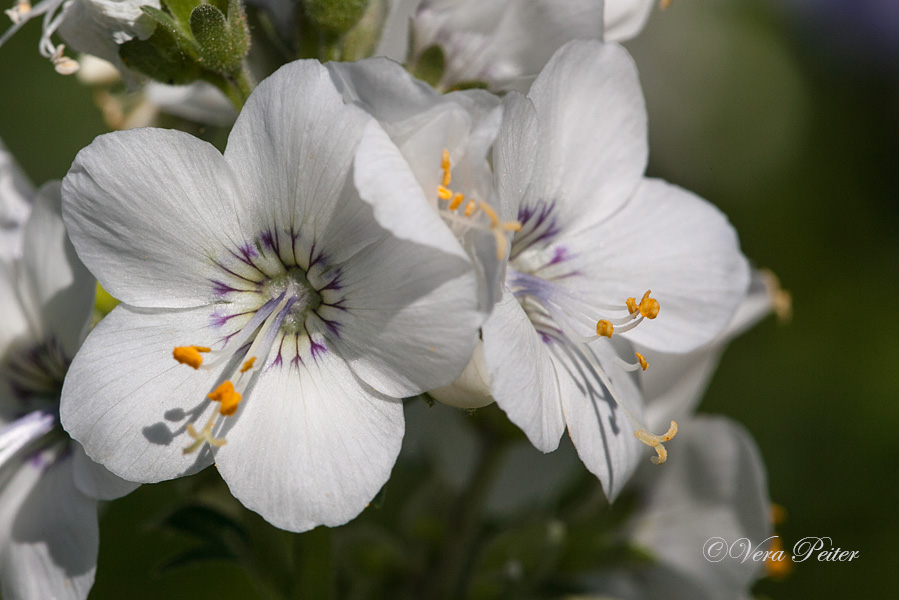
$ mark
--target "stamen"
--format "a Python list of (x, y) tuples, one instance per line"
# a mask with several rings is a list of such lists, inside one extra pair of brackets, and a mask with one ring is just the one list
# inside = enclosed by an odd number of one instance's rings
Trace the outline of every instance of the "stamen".
[(18, 24), (24, 20), (26, 16), (31, 12), (32, 6), (28, 0), (18, 0), (13, 8), (5, 10), (5, 14), (9, 17), (13, 24)]
[(249, 370), (252, 369), (256, 360), (256, 357), (252, 357), (246, 361), (242, 366), (240, 370), (240, 373), (244, 373)]
[[(226, 380), (221, 384), (211, 393), (207, 397), (211, 400), (221, 403), (220, 413), (224, 416), (232, 416), (236, 411), (238, 405), (242, 399), (242, 395), (234, 390), (234, 387), (230, 380)], [(242, 373), (245, 371), (242, 369)]]
[(175, 360), (182, 364), (186, 364), (196, 370), (200, 367), (203, 361), (202, 353), (210, 353), (212, 348), (200, 346), (188, 346), (186, 347), (175, 347), (173, 351), (173, 356)]
[(639, 310), (642, 316), (651, 319), (655, 319), (658, 315), (660, 308), (658, 301), (650, 297), (651, 291), (648, 290), (640, 301)]
[(65, 44), (60, 44), (53, 53), (50, 58), (56, 72), (62, 75), (70, 75), (75, 73), (79, 70), (80, 66), (78, 62), (71, 58), (63, 55), (65, 48)]
[(602, 319), (597, 322), (596, 328), (597, 336), (611, 338), (614, 332), (614, 327), (612, 323), (608, 320)]
[(672, 4), (672, 0), (659, 0), (659, 6), (661, 10), (665, 10), (669, 8)]
[[(485, 230), (493, 234), (496, 242), (498, 260), (504, 260), (507, 242), (506, 233), (513, 233), (522, 230), (522, 224), (517, 221), (501, 221), (498, 214), (489, 203), (472, 198), (466, 199), (465, 194), (453, 192), (449, 187), (451, 180), (451, 162), (448, 150), (444, 149), (441, 157), (442, 183), (438, 186), (437, 195), (440, 200), (448, 202), (446, 211), (441, 211), (441, 216), (450, 221), (459, 223), (468, 227)], [(483, 213), (489, 221), (489, 225), (476, 221), (476, 217)], [(464, 204), (466, 204), (461, 216), (454, 212)]]
[(450, 157), (449, 153), (447, 149), (443, 149), (441, 161), (441, 167), (443, 174), (442, 182), (442, 186), (445, 187), (449, 186), (451, 182), (451, 166)]
[(644, 356), (640, 353), (635, 351), (635, 355), (639, 362), (640, 366), (644, 372), (648, 367), (648, 363)]
[(650, 458), (653, 464), (662, 464), (666, 462), (668, 454), (662, 443), (670, 440), (677, 434), (678, 428), (676, 421), (671, 421), (670, 427), (666, 433), (662, 435), (655, 435), (641, 429), (634, 432), (635, 437), (643, 443), (651, 447), (656, 451), (658, 456)]

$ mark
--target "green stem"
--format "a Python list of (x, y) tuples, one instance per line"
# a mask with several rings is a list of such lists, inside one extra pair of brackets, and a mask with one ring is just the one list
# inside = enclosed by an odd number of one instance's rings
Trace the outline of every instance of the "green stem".
[(245, 61), (243, 62), (242, 68), (229, 77), (209, 72), (204, 73), (201, 79), (213, 84), (223, 92), (239, 113), (255, 86), (255, 82)]
[(480, 430), (482, 443), (476, 470), (465, 489), (459, 496), (456, 509), (449, 518), (448, 537), (445, 552), (438, 565), (435, 581), (437, 588), (433, 597), (443, 597), (451, 599), (464, 598), (469, 584), (469, 579), (477, 557), (483, 509), (505, 448), (502, 438), (489, 425), (481, 424)]

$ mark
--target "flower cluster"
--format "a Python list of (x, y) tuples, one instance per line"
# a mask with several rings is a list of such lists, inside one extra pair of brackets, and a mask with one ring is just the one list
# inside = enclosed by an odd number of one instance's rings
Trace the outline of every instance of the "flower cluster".
[[(114, 498), (138, 485), (190, 475), (214, 464), (235, 498), (279, 528), (295, 532), (347, 523), (361, 513), (391, 476), (405, 434), (404, 399), (419, 397), (470, 410), (494, 403), (540, 452), (555, 451), (566, 428), (581, 461), (614, 501), (642, 462), (661, 464), (679, 452), (677, 432), (692, 427), (691, 413), (712, 363), (728, 337), (770, 309), (770, 293), (750, 294), (751, 271), (728, 219), (712, 204), (676, 186), (647, 176), (647, 117), (635, 64), (617, 41), (637, 34), (655, 3), (642, 1), (530, 1), (302, 2), (296, 15), (276, 2), (262, 4), (279, 31), (301, 30), (300, 50), (319, 40), (314, 57), (288, 62), (266, 77), (247, 63), (246, 14), (238, 2), (43, 1), (33, 8), (21, 0), (8, 12), (15, 24), (0, 44), (32, 16), (45, 15), (41, 49), (61, 74), (78, 68), (50, 39), (57, 33), (74, 49), (112, 61), (134, 85), (143, 75), (170, 83), (210, 82), (240, 110), (223, 151), (182, 131), (146, 128), (102, 134), (78, 154), (63, 182), (42, 188), (33, 204), (19, 175), (7, 161), (0, 184), (3, 213), (2, 299), (7, 317), (3, 331), (0, 526), (10, 533), (0, 549), (3, 597), (85, 597), (93, 578), (97, 541), (95, 500)], [(95, 280), (121, 303), (87, 333)], [(665, 401), (659, 392), (693, 367), (704, 367), (687, 393)], [(657, 489), (694, 480), (686, 457)], [(723, 424), (696, 423), (722, 442), (745, 435)], [(61, 501), (57, 524), (37, 526), (33, 514)], [(656, 470), (639, 479), (651, 490)], [(763, 483), (752, 501), (765, 502)]]

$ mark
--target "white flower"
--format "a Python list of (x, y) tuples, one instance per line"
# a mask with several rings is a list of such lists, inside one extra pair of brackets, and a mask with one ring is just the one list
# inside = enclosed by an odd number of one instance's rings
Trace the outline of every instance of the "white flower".
[[(133, 484), (122, 481), (86, 457), (82, 449), (63, 432), (58, 417), (59, 395), (67, 367), (79, 346), (91, 316), (95, 285), (92, 278), (77, 258), (64, 230), (60, 213), (59, 182), (44, 185), (37, 193), (33, 210), (21, 236), (20, 258), (0, 257), (0, 375), (0, 565), (0, 593), (7, 599), (49, 598), (86, 599), (94, 578), (98, 546), (98, 529), (95, 498), (108, 499), (120, 496), (134, 488)], [(9, 190), (4, 187), (0, 191), (4, 196)]]
[(772, 531), (766, 474), (760, 453), (750, 434), (741, 426), (725, 418), (699, 417), (685, 424), (680, 449), (661, 473), (641, 471), (636, 478), (639, 510), (628, 522), (629, 539), (654, 557), (655, 561), (652, 565), (617, 569), (586, 579), (592, 591), (602, 593), (601, 598), (613, 597), (622, 600), (636, 600), (662, 597), (674, 600), (747, 600), (751, 598), (750, 587), (760, 574), (763, 563), (755, 560), (711, 562), (703, 555), (708, 539), (719, 538), (730, 544), (746, 539), (763, 550)]
[(361, 136), (374, 123), (360, 108), (344, 105), (325, 68), (313, 61), (301, 61), (284, 67), (254, 90), (232, 131), (224, 157), (211, 146), (181, 132), (147, 129), (107, 134), (80, 153), (64, 182), (65, 216), (80, 255), (109, 292), (124, 302), (93, 330), (76, 358), (63, 391), (62, 422), (91, 456), (126, 478), (147, 482), (187, 475), (214, 463), (236, 497), (275, 525), (295, 531), (344, 523), (362, 511), (390, 474), (404, 431), (401, 398), (454, 380), (472, 352), (482, 317), (476, 309), (476, 284), (470, 263), (460, 248), (437, 249), (398, 239), (376, 224), (370, 207), (359, 200), (353, 185), (353, 159)]
[[(398, 64), (383, 58), (348, 63), (330, 63), (326, 65), (345, 100), (359, 106), (375, 118), (380, 126), (370, 126), (363, 135), (356, 157), (355, 183), (363, 200), (370, 204), (379, 223), (399, 237), (437, 248), (452, 247), (458, 252), (465, 251), (474, 263), (479, 275), (479, 307), (486, 317), (498, 297), (501, 273), (514, 223), (501, 222), (490, 203), (495, 200), (489, 156), (501, 119), (500, 101), (496, 96), (480, 90), (440, 94), (424, 83), (415, 79)], [(410, 221), (422, 224), (414, 228), (407, 227)]]
[(76, 73), (80, 67), (76, 61), (64, 55), (65, 45), (55, 44), (51, 38), (57, 32), (72, 49), (108, 60), (123, 70), (118, 53), (118, 45), (134, 38), (146, 39), (153, 32), (153, 23), (139, 8), (145, 4), (160, 9), (160, 0), (42, 0), (32, 7), (29, 0), (16, 0), (16, 4), (6, 12), (14, 24), (0, 38), (0, 46), (33, 17), (43, 16), (42, 34), (39, 44), (40, 53), (52, 62), (57, 72), (66, 75)]
[(18, 166), (13, 156), (0, 140), (0, 259), (9, 261), (20, 254), (23, 228), (31, 211), (34, 192), (32, 185)]
[(603, 28), (603, 2), (594, 0), (395, 0), (392, 5), (376, 54), (402, 62), (417, 62), (425, 50), (436, 45), (442, 49), (445, 57), (445, 71), (437, 88), (447, 89), (464, 82), (486, 81), (492, 90), (525, 89), (558, 48), (573, 39), (601, 39)]
[(645, 365), (642, 357), (629, 364), (618, 355), (632, 351), (629, 341), (667, 352), (686, 352), (712, 340), (727, 324), (748, 287), (748, 268), (731, 226), (717, 209), (688, 192), (663, 182), (642, 177), (647, 161), (646, 116), (635, 67), (626, 52), (616, 45), (582, 41), (569, 43), (553, 57), (526, 97), (512, 91), (505, 101), (503, 122), (493, 157), (502, 218), (520, 220), (522, 228), (513, 238), (503, 297), (483, 327), (484, 354), (494, 399), (537, 447), (545, 452), (555, 449), (565, 426), (587, 468), (599, 477), (608, 495), (614, 498), (635, 466), (640, 446), (634, 436), (655, 448), (664, 462), (663, 443), (674, 431), (659, 437), (647, 433), (641, 421), (642, 401), (631, 372)]

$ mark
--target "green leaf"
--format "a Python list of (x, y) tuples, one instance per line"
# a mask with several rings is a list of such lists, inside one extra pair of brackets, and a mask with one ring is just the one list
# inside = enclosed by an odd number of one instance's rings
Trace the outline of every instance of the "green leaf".
[(195, 45), (193, 41), (188, 35), (188, 31), (185, 26), (177, 22), (167, 13), (148, 5), (144, 5), (140, 7), (143, 13), (155, 21), (158, 25), (157, 29), (162, 28), (172, 36), (176, 43), (183, 51), (187, 52), (192, 56), (196, 57)]

